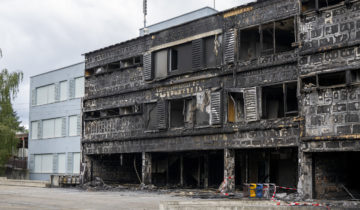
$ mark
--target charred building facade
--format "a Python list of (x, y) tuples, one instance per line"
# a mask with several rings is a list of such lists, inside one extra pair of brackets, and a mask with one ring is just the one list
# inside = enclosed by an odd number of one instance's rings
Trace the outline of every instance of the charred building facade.
[(344, 186), (348, 189), (358, 191), (360, 187), (356, 179), (355, 166), (360, 159), (360, 70), (360, 2), (337, 0), (268, 0), (248, 4), (85, 54), (86, 61), (85, 96), (83, 102), (82, 173), (87, 181), (97, 176), (108, 182), (137, 183), (202, 188), (217, 187), (225, 180), (225, 190), (231, 192), (242, 187), (243, 183), (275, 183), (280, 186), (297, 187), (303, 198), (339, 198), (345, 195)]

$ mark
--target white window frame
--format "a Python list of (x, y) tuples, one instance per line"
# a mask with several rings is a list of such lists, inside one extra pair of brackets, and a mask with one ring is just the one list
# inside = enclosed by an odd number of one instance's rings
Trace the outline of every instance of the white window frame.
[[(35, 164), (34, 171), (36, 173), (53, 173), (53, 154), (35, 154), (34, 157)], [(45, 166), (46, 162), (48, 165)], [(49, 160), (45, 159), (48, 158)]]
[[(55, 84), (50, 84), (48, 85), (36, 88), (36, 105), (42, 105), (52, 103), (56, 102), (55, 101)], [(44, 92), (43, 95), (44, 98), (38, 98), (41, 97), (40, 91), (42, 91)]]
[[(54, 119), (49, 119), (43, 120), (42, 137), (44, 139), (53, 138), (57, 138), (62, 137), (62, 118), (52, 118)], [(47, 128), (48, 130), (46, 123), (53, 123), (49, 125), (51, 127), (48, 129), (52, 129), (53, 130), (47, 131)], [(60, 127), (58, 128), (56, 127), (60, 125)]]

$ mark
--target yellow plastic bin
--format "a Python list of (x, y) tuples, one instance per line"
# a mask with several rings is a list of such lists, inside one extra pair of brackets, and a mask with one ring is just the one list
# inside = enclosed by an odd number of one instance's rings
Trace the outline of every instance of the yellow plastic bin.
[(250, 188), (249, 186), (250, 192), (250, 197), (255, 198), (256, 196), (256, 192), (257, 184), (254, 183), (250, 183)]

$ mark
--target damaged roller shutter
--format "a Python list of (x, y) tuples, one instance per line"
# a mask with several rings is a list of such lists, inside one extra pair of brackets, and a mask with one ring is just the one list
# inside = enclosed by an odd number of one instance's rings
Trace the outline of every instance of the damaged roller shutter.
[(192, 69), (194, 70), (202, 68), (204, 65), (204, 43), (203, 39), (199, 39), (192, 41)]
[(143, 54), (143, 72), (144, 80), (147, 81), (151, 80), (153, 79), (152, 62), (152, 54), (150, 52)]
[(235, 30), (231, 29), (225, 33), (225, 44), (224, 55), (224, 59), (225, 63), (230, 63), (234, 62), (235, 50)]
[(245, 117), (246, 121), (256, 121), (260, 119), (260, 116), (258, 102), (258, 89), (255, 87), (251, 87), (253, 88), (246, 88), (244, 91), (245, 109)]
[(167, 102), (164, 100), (162, 100), (157, 103), (157, 112), (158, 124), (158, 128), (159, 130), (163, 130), (167, 128), (167, 112), (168, 114), (167, 107)]
[(221, 91), (217, 91), (219, 92), (215, 92), (211, 93), (211, 124), (213, 125), (217, 125), (221, 124), (222, 120), (222, 116), (221, 101)]

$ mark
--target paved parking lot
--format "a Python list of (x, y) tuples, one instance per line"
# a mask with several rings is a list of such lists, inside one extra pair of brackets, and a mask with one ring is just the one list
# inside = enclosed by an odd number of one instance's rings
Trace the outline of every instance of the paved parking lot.
[(67, 209), (84, 209), (88, 210), (99, 209), (130, 209), (134, 210), (153, 209), (159, 209), (159, 201), (168, 201), (195, 200), (185, 197), (174, 197), (168, 194), (163, 194), (143, 192), (128, 191), (114, 192), (109, 191), (105, 192), (93, 192), (83, 191), (76, 189), (50, 188), (40, 188), (32, 187), (12, 186), (0, 185), (0, 209), (13, 209), (40, 210), (44, 209), (48, 210)]

